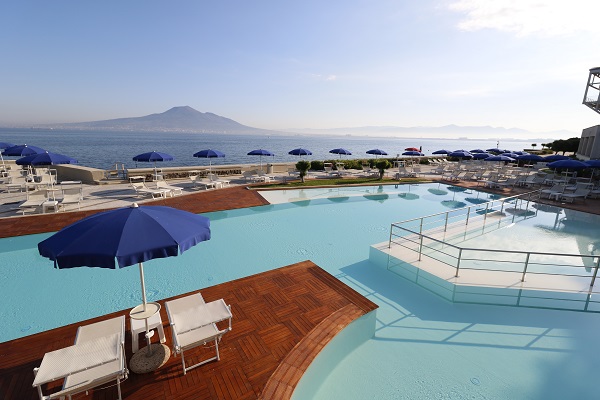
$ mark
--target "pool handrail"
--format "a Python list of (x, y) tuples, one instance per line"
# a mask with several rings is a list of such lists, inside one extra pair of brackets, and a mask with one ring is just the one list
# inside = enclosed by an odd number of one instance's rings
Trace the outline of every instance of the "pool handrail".
[[(401, 246), (418, 253), (418, 260), (421, 261), (424, 247), (438, 253), (442, 253), (455, 260), (454, 265), (429, 255), (428, 256), (455, 269), (455, 277), (458, 277), (461, 269), (461, 261), (472, 260), (495, 262), (509, 262), (516, 263), (516, 261), (507, 261), (487, 259), (473, 259), (464, 257), (463, 253), (471, 251), (520, 255), (525, 255), (524, 265), (521, 274), (521, 282), (524, 282), (527, 274), (551, 275), (585, 277), (590, 275), (577, 275), (560, 273), (538, 272), (528, 272), (529, 266), (534, 264), (539, 265), (543, 264), (529, 262), (532, 256), (575, 257), (592, 259), (593, 267), (593, 273), (590, 284), (590, 289), (594, 286), (600, 265), (600, 257), (597, 255), (575, 254), (552, 252), (543, 252), (512, 250), (486, 249), (463, 247), (433, 237), (424, 233), (423, 228), (427, 219), (441, 217), (444, 222), (443, 227), (443, 233), (448, 230), (451, 213), (463, 211), (465, 218), (465, 227), (469, 222), (472, 208), (481, 209), (485, 206), (485, 210), (482, 217), (484, 229), (487, 216), (495, 213), (500, 214), (499, 227), (503, 219), (502, 214), (504, 203), (512, 201), (516, 203), (526, 201), (526, 212), (529, 208), (530, 202), (535, 198), (539, 198), (540, 190), (537, 190), (521, 194), (461, 208), (411, 219), (391, 224), (388, 248), (391, 249), (392, 244)], [(424, 239), (441, 244), (445, 247), (449, 247), (457, 250), (458, 255), (456, 256), (428, 246), (423, 243)], [(418, 250), (413, 249), (393, 239), (398, 238), (418, 244)], [(393, 233), (396, 228), (416, 236), (417, 242), (402, 235)], [(402, 226), (415, 221), (419, 222), (418, 231)], [(508, 272), (513, 273), (518, 271), (484, 268), (476, 268), (485, 271)], [(561, 265), (551, 264), (555, 266), (581, 268), (586, 266), (565, 264)], [(500, 209), (494, 212), (494, 203), (500, 203)], [(476, 269), (474, 268), (462, 267), (465, 269)], [(517, 217), (513, 214), (512, 221)]]

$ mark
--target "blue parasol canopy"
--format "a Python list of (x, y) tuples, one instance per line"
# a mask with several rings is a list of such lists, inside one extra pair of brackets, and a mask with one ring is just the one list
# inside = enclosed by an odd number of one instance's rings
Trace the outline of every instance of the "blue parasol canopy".
[(47, 151), (43, 153), (29, 155), (16, 160), (16, 165), (24, 165), (41, 166), (46, 165), (69, 164), (73, 164), (78, 163), (76, 159), (60, 154), (48, 152)]
[(30, 146), (26, 144), (22, 145), (18, 145), (6, 148), (1, 155), (7, 156), (11, 156), (22, 157), (34, 154), (45, 153), (43, 152), (47, 151), (39, 147), (34, 146)]
[(431, 153), (435, 155), (444, 154), (448, 154), (452, 152), (448, 150), (440, 149), (442, 150), (437, 150)]
[(193, 154), (194, 157), (201, 158), (220, 158), (225, 157), (225, 154), (217, 150), (209, 149), (205, 149), (207, 150), (202, 150), (197, 152)]
[(382, 150), (378, 149), (373, 149), (366, 151), (366, 154), (377, 155), (375, 156), (384, 155), (388, 155), (388, 153)]
[(500, 155), (508, 157), (515, 159), (516, 159), (522, 154), (518, 154), (513, 152), (507, 152), (500, 154)]
[(519, 155), (517, 158), (517, 160), (529, 161), (542, 162), (546, 161), (544, 158), (536, 154), (525, 154), (523, 155)]
[(210, 239), (210, 221), (207, 217), (185, 211), (163, 206), (145, 206), (139, 207), (135, 202), (132, 206), (98, 213), (85, 218), (66, 227), (38, 244), (39, 253), (53, 261), (57, 268), (91, 267), (110, 268), (122, 268), (138, 263), (141, 277), (143, 301), (146, 305), (145, 286), (143, 275), (143, 262), (151, 259), (177, 256), (199, 243)]
[(473, 154), (473, 158), (476, 159), (485, 159), (492, 156), (491, 154), (484, 152), (482, 153), (477, 153)]
[(553, 155), (552, 155), (544, 157), (544, 159), (546, 162), (550, 162), (562, 160), (568, 160), (572, 158), (563, 155), (555, 154)]
[(410, 156), (423, 156), (424, 154), (418, 151), (406, 151), (401, 155)]
[(0, 149), (4, 149), (15, 146), (14, 144), (6, 142), (0, 142)]
[(485, 153), (485, 151), (480, 149), (473, 149), (475, 150), (470, 150), (470, 153), (474, 154), (479, 153)]
[(173, 161), (174, 157), (166, 153), (165, 153), (153, 151), (152, 152), (148, 152), (146, 153), (140, 154), (134, 157), (133, 158), (134, 161), (145, 162)]
[(600, 168), (600, 160), (595, 159), (593, 160), (588, 160), (583, 162), (589, 166), (589, 167), (594, 168)]
[(352, 153), (350, 151), (343, 148), (337, 148), (329, 151), (329, 153), (336, 154), (340, 155), (340, 159), (342, 155), (352, 155)]
[(301, 156), (312, 155), (312, 152), (309, 150), (301, 148), (296, 148), (298, 149), (294, 149), (288, 152), (288, 154), (292, 155)]
[(466, 151), (462, 150), (458, 150), (448, 154), (448, 156), (452, 157), (468, 159), (473, 158), (473, 155), (470, 153)]
[(578, 170), (587, 168), (591, 167), (587, 164), (577, 160), (569, 159), (567, 160), (560, 160), (548, 163), (546, 166), (553, 169), (565, 169)]
[(213, 170), (212, 169), (212, 158), (221, 158), (225, 157), (225, 154), (217, 150), (209, 149), (205, 149), (207, 150), (202, 150), (193, 154), (194, 157), (201, 158), (208, 158), (209, 160), (209, 171)]
[(84, 266), (106, 268), (121, 268), (153, 259), (175, 256), (203, 241), (210, 239), (210, 220), (206, 217), (185, 211), (163, 206), (138, 206), (134, 202), (134, 206), (97, 213), (68, 226), (38, 244), (38, 249), (41, 255), (54, 261), (57, 268), (70, 268)]
[(261, 149), (255, 149), (257, 150), (253, 150), (247, 153), (247, 155), (254, 155), (254, 156), (258, 155), (260, 158), (260, 168), (262, 171), (262, 156), (274, 156), (274, 154), (267, 150)]
[(491, 149), (486, 149), (486, 152), (495, 153), (500, 153), (504, 152), (504, 151), (498, 148), (489, 148)]
[(496, 155), (498, 156), (493, 156), (486, 158), (485, 157), (485, 161), (498, 161), (511, 162), (515, 160), (516, 159), (507, 156), (501, 155)]
[(274, 154), (267, 150), (261, 149), (256, 149), (258, 150), (253, 150), (247, 153), (247, 155), (251, 155), (266, 156), (274, 156)]

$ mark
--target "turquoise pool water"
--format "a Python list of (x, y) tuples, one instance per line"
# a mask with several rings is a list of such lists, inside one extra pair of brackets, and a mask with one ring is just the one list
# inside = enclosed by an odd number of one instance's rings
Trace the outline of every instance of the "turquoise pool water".
[[(390, 223), (447, 210), (448, 201), (466, 202), (473, 196), (487, 198), (486, 193), (444, 191), (445, 185), (432, 184), (337, 190), (337, 197), (306, 191), (293, 193), (296, 202), (207, 214), (211, 219), (212, 239), (193, 248), (181, 256), (145, 262), (146, 283), (149, 300), (156, 300), (304, 260), (309, 259), (379, 304), (375, 336), (352, 352), (332, 371), (314, 396), (318, 399), (398, 399), (530, 399), (595, 398), (597, 392), (594, 378), (600, 364), (600, 346), (596, 335), (600, 330), (600, 316), (596, 314), (449, 303), (398, 276), (371, 265), (368, 260), (369, 245), (387, 240)], [(54, 270), (51, 262), (38, 255), (36, 244), (50, 235), (44, 234), (0, 240), (0, 290), (4, 299), (0, 314), (3, 324), (0, 341), (4, 341), (140, 304), (139, 273), (135, 267), (118, 270), (88, 269)], [(553, 221), (555, 213), (542, 211), (539, 215)]]

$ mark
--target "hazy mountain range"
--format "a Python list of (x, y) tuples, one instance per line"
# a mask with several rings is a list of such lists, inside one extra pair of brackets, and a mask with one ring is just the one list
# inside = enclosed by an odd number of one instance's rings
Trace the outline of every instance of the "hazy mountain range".
[(106, 131), (165, 132), (177, 132), (270, 135), (314, 135), (318, 134), (385, 137), (440, 138), (462, 138), (479, 139), (483, 138), (546, 139), (563, 139), (580, 136), (580, 133), (567, 131), (539, 132), (534, 133), (523, 129), (485, 126), (464, 126), (450, 125), (438, 127), (419, 126), (415, 127), (379, 126), (352, 127), (328, 129), (292, 128), (275, 131), (247, 126), (225, 117), (208, 112), (204, 113), (187, 106), (172, 108), (164, 112), (140, 117), (123, 118), (88, 122), (36, 125), (35, 128), (41, 128)]

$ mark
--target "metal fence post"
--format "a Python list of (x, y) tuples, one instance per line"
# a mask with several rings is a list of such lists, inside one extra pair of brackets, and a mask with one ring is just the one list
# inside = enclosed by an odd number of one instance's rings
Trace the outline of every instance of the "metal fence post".
[(522, 276), (521, 282), (524, 282), (526, 273), (528, 266), (529, 259), (530, 257), (530, 253), (527, 253), (526, 260), (525, 259), (525, 264)]
[(468, 225), (470, 214), (471, 207), (468, 207), (467, 211), (466, 222), (465, 220), (465, 225)]
[(447, 227), (449, 215), (449, 212), (446, 212), (445, 222), (444, 231), (445, 232), (447, 231)]
[(460, 263), (462, 255), (462, 247), (461, 249), (460, 247), (459, 252), (457, 263), (455, 277), (458, 277), (459, 275)]
[(598, 271), (600, 264), (600, 257), (598, 257), (594, 270), (594, 274), (591, 281), (590, 287), (593, 287), (595, 282), (595, 281)]

